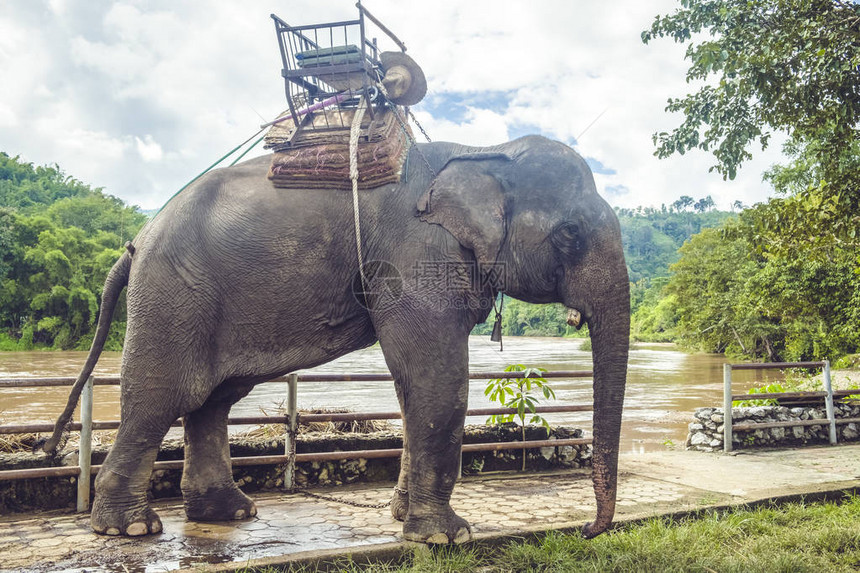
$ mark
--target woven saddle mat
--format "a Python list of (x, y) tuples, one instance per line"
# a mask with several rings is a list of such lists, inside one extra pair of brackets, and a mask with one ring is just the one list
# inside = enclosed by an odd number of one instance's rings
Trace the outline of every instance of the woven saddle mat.
[[(348, 124), (345, 129), (334, 132), (312, 134), (313, 144), (304, 141), (301, 145), (275, 151), (268, 175), (274, 186), (280, 188), (294, 188), (317, 189), (331, 188), (348, 190), (352, 188), (350, 176), (349, 129)], [(370, 189), (399, 181), (404, 163), (410, 147), (411, 134), (403, 129), (390, 110), (377, 110), (376, 117), (367, 123), (359, 140), (357, 154), (359, 175), (358, 180), (358, 189)]]

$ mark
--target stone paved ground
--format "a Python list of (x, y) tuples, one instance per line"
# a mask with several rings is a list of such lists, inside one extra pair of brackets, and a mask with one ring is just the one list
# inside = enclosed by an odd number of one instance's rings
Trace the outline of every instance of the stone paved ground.
[[(178, 502), (156, 504), (165, 526), (162, 534), (133, 539), (99, 536), (90, 532), (87, 514), (53, 512), (0, 517), (0, 571), (108, 571), (149, 572), (198, 567), (204, 564), (238, 562), (315, 550), (334, 550), (399, 541), (400, 524), (391, 518), (388, 509), (367, 509), (295, 494), (265, 494), (255, 496), (260, 513), (251, 521), (213, 524), (188, 523)], [(668, 452), (622, 457), (617, 519), (676, 512), (727, 503), (742, 503), (775, 495), (860, 487), (860, 445), (726, 456), (693, 452)], [(470, 478), (459, 482), (451, 502), (457, 512), (471, 522), (475, 534), (501, 534), (575, 526), (593, 518), (594, 497), (588, 472), (582, 470), (551, 474)], [(392, 484), (312, 490), (319, 493), (361, 503), (380, 503), (388, 500)]]

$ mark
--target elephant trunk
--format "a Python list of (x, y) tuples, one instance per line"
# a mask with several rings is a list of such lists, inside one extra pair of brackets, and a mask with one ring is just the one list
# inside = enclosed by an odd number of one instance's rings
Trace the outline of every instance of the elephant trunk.
[(605, 531), (611, 524), (615, 512), (618, 460), (622, 411), (625, 392), (629, 341), (630, 311), (629, 286), (625, 269), (624, 276), (612, 285), (610, 295), (600, 301), (589, 320), (589, 329), (592, 342), (593, 364), (593, 391), (594, 401), (593, 424), (593, 482), (597, 505), (597, 515), (595, 521), (586, 525), (583, 531), (583, 537), (591, 538)]

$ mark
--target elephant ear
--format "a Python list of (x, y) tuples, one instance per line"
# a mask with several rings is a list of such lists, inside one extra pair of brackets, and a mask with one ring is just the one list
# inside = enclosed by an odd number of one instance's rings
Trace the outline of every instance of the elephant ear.
[(503, 174), (505, 165), (514, 160), (509, 156), (499, 153), (477, 153), (459, 156), (449, 161), (438, 174), (428, 189), (418, 200), (417, 207), (421, 220), (442, 226), (452, 234), (462, 246), (473, 251), (479, 263), (487, 265), (495, 262), (506, 234), (504, 182)]

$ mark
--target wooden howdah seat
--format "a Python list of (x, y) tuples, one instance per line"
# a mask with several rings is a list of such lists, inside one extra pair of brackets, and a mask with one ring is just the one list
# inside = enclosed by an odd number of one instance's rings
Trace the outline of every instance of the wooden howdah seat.
[[(414, 140), (399, 106), (416, 104), (426, 94), (426, 84), (422, 70), (405, 53), (405, 45), (359, 4), (358, 20), (292, 27), (275, 15), (271, 16), (275, 24), (283, 65), (282, 71), (288, 108), (274, 123), (265, 138), (265, 147), (274, 151), (269, 177), (277, 188), (351, 188), (349, 143), (351, 127), (360, 105), (364, 106), (358, 141), (358, 188), (367, 189), (398, 181), (410, 146)], [(380, 52), (376, 38), (367, 40), (365, 16), (400, 46), (400, 51)]]

